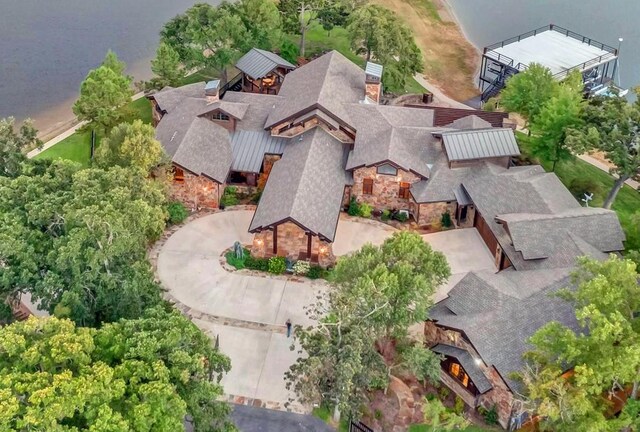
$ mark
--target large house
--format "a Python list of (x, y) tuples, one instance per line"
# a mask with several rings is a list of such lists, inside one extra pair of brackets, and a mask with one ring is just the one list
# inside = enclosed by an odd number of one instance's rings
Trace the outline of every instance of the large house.
[(380, 105), (382, 67), (368, 62), (365, 71), (334, 50), (292, 71), (276, 54), (251, 51), (240, 62), (244, 74), (253, 71), (243, 82), (271, 75), (278, 84), (267, 92), (252, 87), (250, 92), (226, 91), (221, 99), (218, 81), (165, 89), (151, 96), (158, 137), (174, 164), (174, 195), (193, 207), (217, 207), (226, 184), (250, 187), (266, 184), (248, 231), (254, 233), (251, 255), (260, 257), (279, 256), (310, 260), (326, 267), (334, 262), (332, 246), (340, 213), (352, 199), (370, 204), (372, 208), (406, 210), (420, 226), (435, 224), (448, 211), (457, 227), (476, 227), (495, 259), (496, 272), (468, 273), (434, 309), (425, 326), (426, 339), (433, 350), (443, 355), (442, 380), (472, 406), (496, 407), (503, 427), (512, 420), (514, 394), (519, 388), (511, 375), (522, 367), (522, 355), (527, 349), (527, 339), (541, 326), (552, 319), (575, 326), (573, 311), (568, 305), (548, 294), (568, 284), (568, 276), (578, 256), (587, 255), (599, 258), (623, 249), (624, 236), (614, 211), (582, 207), (553, 173), (547, 173), (539, 166), (512, 167), (512, 158), (520, 154), (512, 129), (501, 126), (505, 115), (471, 110)]

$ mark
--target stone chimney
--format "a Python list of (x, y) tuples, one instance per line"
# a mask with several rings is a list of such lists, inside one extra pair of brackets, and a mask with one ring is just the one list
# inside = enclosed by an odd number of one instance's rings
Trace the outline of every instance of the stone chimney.
[(365, 102), (379, 104), (382, 92), (382, 86), (381, 79), (383, 70), (383, 66), (372, 62), (367, 62), (365, 70), (366, 77), (365, 80)]
[(220, 80), (218, 79), (207, 82), (205, 88), (205, 96), (209, 104), (218, 101), (219, 99)]

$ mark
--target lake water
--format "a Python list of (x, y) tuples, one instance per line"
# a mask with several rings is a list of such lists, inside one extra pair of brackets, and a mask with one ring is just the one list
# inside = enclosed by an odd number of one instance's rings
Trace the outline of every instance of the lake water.
[(640, 84), (640, 27), (637, 22), (640, 17), (640, 0), (448, 0), (467, 37), (477, 47), (481, 49), (486, 46), (552, 23), (617, 48), (619, 36), (625, 39), (621, 46), (620, 67), (621, 85), (627, 89)]
[(70, 107), (75, 99), (81, 82), (89, 70), (99, 65), (107, 50), (112, 48), (128, 65), (128, 72), (138, 79), (147, 79), (150, 75), (149, 60), (154, 56), (159, 38), (159, 31), (164, 23), (196, 2), (195, 0), (0, 0), (0, 117), (14, 116), (20, 119), (30, 116), (36, 119), (36, 126), (45, 129), (73, 117)]
[[(159, 38), (158, 33), (164, 22), (191, 6), (197, 0), (0, 0), (0, 118), (12, 115), (20, 119), (30, 116), (36, 119), (36, 125), (42, 130), (61, 124), (73, 118), (70, 107), (77, 96), (80, 83), (89, 70), (97, 66), (108, 49), (113, 49), (129, 66), (128, 72), (138, 79), (149, 78), (149, 60), (153, 57)], [(554, 23), (616, 47), (618, 37), (624, 38), (621, 61), (621, 78), (623, 86), (630, 87), (640, 82), (640, 27), (636, 24), (640, 16), (640, 0), (449, 0), (457, 17), (471, 41), (480, 48), (487, 45), (550, 23)]]

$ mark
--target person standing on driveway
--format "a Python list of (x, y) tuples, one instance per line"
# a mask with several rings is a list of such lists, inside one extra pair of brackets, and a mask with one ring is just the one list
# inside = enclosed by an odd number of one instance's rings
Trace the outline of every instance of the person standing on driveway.
[(287, 333), (287, 337), (290, 337), (291, 335), (292, 324), (290, 319), (287, 319), (286, 323)]

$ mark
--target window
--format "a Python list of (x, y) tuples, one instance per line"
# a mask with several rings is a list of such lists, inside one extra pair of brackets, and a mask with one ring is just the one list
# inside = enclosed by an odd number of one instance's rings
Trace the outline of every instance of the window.
[(181, 168), (175, 167), (173, 169), (173, 177), (175, 182), (179, 183), (183, 183), (184, 181), (184, 172)]
[(377, 167), (377, 173), (380, 174), (389, 175), (393, 175), (393, 176), (397, 175), (397, 169), (391, 165), (389, 164), (384, 164)]
[(367, 178), (363, 180), (363, 194), (366, 195), (372, 195), (373, 193), (373, 179)]
[(468, 376), (460, 365), (456, 363), (452, 363), (451, 362), (449, 371), (451, 375), (457, 379), (461, 383), (466, 387), (470, 386), (469, 385), (469, 378)]
[(408, 199), (410, 196), (410, 183), (406, 182), (400, 182), (399, 187), (399, 197), (401, 198)]
[(216, 120), (225, 121), (229, 121), (229, 119), (230, 119), (228, 115), (220, 111), (216, 111), (216, 112), (212, 114), (212, 119)]

